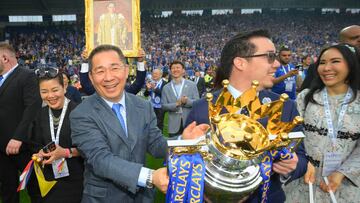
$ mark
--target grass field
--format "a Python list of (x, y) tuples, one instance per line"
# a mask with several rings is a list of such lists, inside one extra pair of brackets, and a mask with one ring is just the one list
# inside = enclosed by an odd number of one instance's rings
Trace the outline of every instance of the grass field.
[[(146, 159), (147, 161), (146, 166), (149, 168), (153, 169), (157, 169), (164, 166), (163, 165), (164, 160), (162, 159), (156, 159), (151, 156), (152, 155), (147, 155)], [(30, 199), (25, 190), (20, 193), (20, 202), (23, 203), (30, 203)], [(165, 195), (158, 191), (157, 192), (154, 203), (160, 203), (165, 202)], [(168, 136), (167, 127), (167, 113), (165, 114), (164, 123), (164, 130), (163, 134), (167, 137)], [(2, 203), (1, 199), (0, 198), (0, 203)]]

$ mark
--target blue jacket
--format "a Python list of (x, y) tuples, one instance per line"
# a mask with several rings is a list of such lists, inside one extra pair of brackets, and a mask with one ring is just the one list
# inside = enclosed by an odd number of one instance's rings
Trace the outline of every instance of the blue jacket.
[[(193, 102), (193, 107), (186, 121), (186, 126), (195, 120), (199, 124), (205, 123), (209, 124), (208, 113), (208, 103), (205, 98)], [(284, 192), (282, 189), (279, 174), (274, 173), (271, 177), (270, 189), (268, 196), (268, 203), (278, 203), (285, 202), (286, 197)], [(291, 181), (301, 177), (306, 173), (307, 167), (307, 160), (305, 156), (305, 150), (303, 142), (300, 143), (296, 151), (298, 157), (298, 161), (296, 169), (290, 174), (291, 176), (289, 180), (287, 180), (285, 184)], [(289, 99), (285, 104), (283, 110), (282, 121), (288, 122), (293, 120), (295, 116), (299, 115), (294, 101)], [(266, 97), (271, 99), (271, 101), (275, 101), (279, 99), (279, 95), (270, 91), (266, 90), (259, 91), (259, 98), (261, 102)], [(251, 203), (256, 203), (261, 201), (259, 193), (259, 190), (256, 190), (249, 198), (246, 202)], [(214, 94), (213, 102), (214, 104), (221, 91), (216, 91)], [(268, 125), (267, 124), (267, 118), (264, 118), (258, 121), (264, 126)], [(293, 131), (302, 131), (302, 126), (298, 126), (293, 129)], [(222, 113), (224, 113), (227, 111), (223, 108)]]

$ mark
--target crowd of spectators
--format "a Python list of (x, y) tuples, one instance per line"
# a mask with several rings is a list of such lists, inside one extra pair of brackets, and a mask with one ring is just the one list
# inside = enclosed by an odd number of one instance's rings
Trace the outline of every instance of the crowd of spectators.
[[(360, 22), (360, 14), (318, 14), (314, 12), (279, 12), (281, 13), (253, 14), (242, 15), (236, 14), (209, 16), (173, 16), (161, 18), (149, 17), (143, 17), (141, 23), (141, 34), (142, 46), (145, 51), (149, 69), (160, 68), (167, 74), (170, 62), (177, 60), (184, 62), (188, 76), (193, 76), (196, 69), (206, 73), (207, 69), (217, 66), (220, 56), (221, 48), (227, 40), (238, 32), (257, 29), (268, 29), (272, 34), (273, 40), (278, 47), (286, 46), (293, 52), (293, 64), (300, 63), (303, 55), (311, 55), (315, 60), (323, 46), (338, 43), (338, 33), (343, 27)], [(30, 68), (45, 64), (51, 64), (66, 70), (71, 75), (77, 74), (81, 62), (81, 53), (85, 45), (84, 28), (83, 23), (78, 22), (73, 24), (42, 25), (14, 26), (5, 28), (5, 36), (16, 49), (19, 62)]]

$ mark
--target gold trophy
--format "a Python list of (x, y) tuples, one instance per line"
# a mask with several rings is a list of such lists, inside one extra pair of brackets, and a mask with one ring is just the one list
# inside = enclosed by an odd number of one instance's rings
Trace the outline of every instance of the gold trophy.
[[(259, 84), (256, 80), (252, 82), (252, 87), (246, 91), (238, 98), (233, 98), (227, 88), (229, 81), (224, 79), (222, 91), (214, 104), (212, 102), (213, 96), (210, 92), (206, 96), (209, 106), (209, 119), (211, 128), (205, 136), (195, 140), (168, 140), (170, 156), (174, 154), (189, 154), (198, 152), (201, 153), (205, 161), (205, 196), (211, 202), (236, 202), (247, 197), (258, 188), (263, 179), (260, 175), (260, 169), (259, 164), (263, 161), (265, 151), (280, 149), (286, 147), (292, 152), (305, 135), (301, 132), (290, 132), (295, 126), (302, 123), (303, 119), (299, 116), (295, 117), (293, 121), (289, 122), (284, 122), (281, 120), (284, 103), (288, 100), (288, 94), (282, 94), (279, 100), (264, 104), (260, 102), (256, 89)], [(266, 128), (259, 122), (264, 118), (268, 118)], [(249, 115), (239, 114), (245, 108)], [(224, 107), (227, 111), (227, 113), (220, 114)]]

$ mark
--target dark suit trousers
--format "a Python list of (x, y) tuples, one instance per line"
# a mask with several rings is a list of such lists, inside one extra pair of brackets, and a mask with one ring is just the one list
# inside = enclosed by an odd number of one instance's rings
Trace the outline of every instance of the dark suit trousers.
[(163, 131), (163, 126), (164, 114), (165, 112), (161, 109), (163, 108), (154, 108), (154, 111), (156, 115), (157, 119), (157, 125), (160, 130)]
[[(0, 152), (0, 169), (1, 195), (3, 203), (19, 203), (19, 193), (16, 191), (19, 184), (19, 175), (23, 170), (26, 166), (26, 165), (31, 159), (32, 153), (29, 151), (22, 151), (17, 155), (7, 156), (4, 152)], [(28, 194), (30, 195), (32, 203), (40, 202), (41, 197), (35, 173), (33, 172), (30, 177), (30, 179), (27, 185)]]

